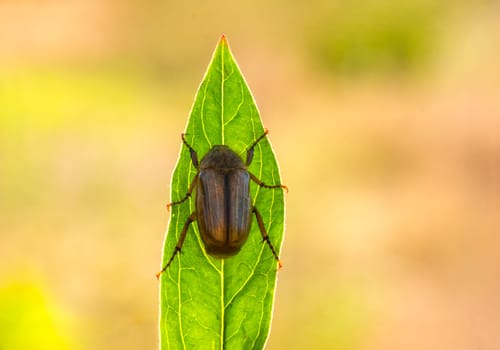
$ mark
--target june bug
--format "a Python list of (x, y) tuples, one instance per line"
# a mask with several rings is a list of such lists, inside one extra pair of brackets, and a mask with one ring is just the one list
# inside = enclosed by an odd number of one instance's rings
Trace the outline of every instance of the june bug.
[(280, 261), (266, 231), (262, 217), (256, 207), (252, 205), (250, 193), (250, 179), (262, 187), (271, 189), (282, 188), (287, 190), (286, 186), (280, 184), (270, 185), (265, 184), (254, 175), (247, 170), (252, 161), (255, 147), (268, 133), (267, 128), (264, 133), (253, 142), (247, 149), (245, 163), (239, 155), (226, 145), (214, 145), (199, 163), (197, 153), (186, 140), (182, 133), (182, 142), (189, 150), (193, 165), (197, 169), (197, 173), (191, 183), (185, 196), (181, 199), (168, 204), (167, 208), (185, 202), (195, 191), (195, 210), (186, 220), (175, 248), (169, 260), (157, 276), (168, 268), (176, 255), (181, 249), (189, 227), (193, 221), (197, 221), (199, 229), (207, 254), (219, 258), (227, 258), (238, 253), (248, 238), (252, 222), (252, 214), (254, 214), (264, 241), (267, 243), (274, 257), (281, 267)]

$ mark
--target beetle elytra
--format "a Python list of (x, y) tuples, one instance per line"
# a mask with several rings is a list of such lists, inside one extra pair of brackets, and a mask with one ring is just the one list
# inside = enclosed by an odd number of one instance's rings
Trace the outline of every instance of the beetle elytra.
[(232, 149), (225, 145), (217, 145), (212, 147), (199, 163), (196, 151), (191, 147), (182, 133), (182, 141), (189, 150), (192, 163), (198, 171), (191, 183), (185, 196), (181, 199), (168, 204), (167, 208), (185, 202), (195, 190), (195, 210), (186, 220), (175, 248), (170, 258), (157, 277), (168, 268), (183, 245), (189, 226), (193, 221), (197, 221), (200, 234), (203, 241), (207, 254), (219, 258), (225, 258), (237, 254), (248, 238), (252, 222), (252, 214), (254, 214), (263, 239), (268, 245), (274, 257), (281, 267), (278, 255), (267, 234), (262, 217), (256, 207), (252, 205), (250, 193), (250, 179), (260, 186), (269, 189), (281, 188), (287, 190), (286, 186), (280, 184), (272, 185), (267, 185), (247, 170), (252, 161), (255, 147), (267, 134), (269, 130), (265, 129), (264, 133), (259, 137), (248, 147), (245, 162)]

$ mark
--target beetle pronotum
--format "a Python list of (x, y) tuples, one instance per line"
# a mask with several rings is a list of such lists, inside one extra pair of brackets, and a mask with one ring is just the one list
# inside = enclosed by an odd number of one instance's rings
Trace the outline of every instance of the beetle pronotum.
[(182, 140), (185, 146), (189, 149), (192, 162), (197, 172), (187, 191), (186, 195), (181, 199), (168, 204), (167, 208), (180, 204), (187, 200), (195, 189), (195, 210), (186, 220), (175, 248), (170, 258), (157, 277), (170, 266), (174, 258), (181, 249), (187, 233), (189, 226), (193, 221), (197, 221), (199, 229), (207, 254), (220, 258), (225, 258), (237, 254), (247, 239), (250, 231), (252, 221), (251, 214), (255, 215), (263, 239), (268, 245), (274, 257), (281, 268), (281, 263), (265, 229), (262, 217), (256, 207), (252, 205), (250, 194), (250, 179), (262, 187), (271, 189), (280, 188), (287, 190), (286, 186), (279, 184), (268, 186), (247, 170), (252, 161), (255, 147), (267, 134), (269, 130), (265, 129), (264, 133), (253, 142), (248, 148), (245, 162), (231, 149), (225, 145), (217, 145), (212, 147), (199, 163), (196, 151), (188, 143), (182, 133)]

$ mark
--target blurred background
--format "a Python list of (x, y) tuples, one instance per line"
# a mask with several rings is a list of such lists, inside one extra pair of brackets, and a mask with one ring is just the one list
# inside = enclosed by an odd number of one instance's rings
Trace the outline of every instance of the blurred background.
[(158, 285), (154, 275), (160, 268), (161, 250), (168, 218), (169, 184), (191, 104), (220, 35), (225, 33), (257, 102), (281, 166), (283, 182), (288, 185), (286, 230), (269, 349), (454, 349), (500, 349), (500, 66), (500, 3), (493, 1), (370, 0), (366, 1), (266, 1), (50, 0), (0, 0), (0, 349), (157, 349)]

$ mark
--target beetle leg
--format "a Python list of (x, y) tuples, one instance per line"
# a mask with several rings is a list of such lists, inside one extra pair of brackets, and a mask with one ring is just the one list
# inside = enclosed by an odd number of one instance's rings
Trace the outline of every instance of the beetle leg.
[(257, 210), (255, 206), (253, 206), (252, 210), (256, 217), (258, 225), (264, 241), (268, 244), (271, 250), (274, 257), (278, 263), (280, 269), (282, 266), (281, 262), (277, 254), (275, 249), (270, 241), (269, 237), (264, 226), (264, 223), (261, 215), (259, 211)]
[(198, 169), (199, 165), (198, 159), (196, 151), (192, 148), (186, 140), (185, 138), (185, 134), (183, 133), (182, 132), (181, 137), (183, 142), (188, 149), (189, 149), (192, 162), (196, 169)]
[(258, 142), (260, 142), (268, 133), (268, 129), (264, 129), (264, 133), (253, 142), (251, 146), (247, 149), (246, 164), (246, 166), (249, 166), (251, 164), (253, 157), (254, 152), (254, 148)]
[(252, 173), (248, 172), (252, 180), (261, 187), (273, 189), (274, 188), (281, 188), (285, 190), (288, 194), (288, 190), (287, 186), (281, 184), (273, 185), (268, 185), (263, 182), (254, 175)]
[(177, 253), (180, 252), (186, 236), (189, 226), (192, 222), (196, 220), (196, 212), (193, 212), (188, 218), (185, 223), (181, 233), (178, 241), (174, 249), (174, 251), (167, 263), (159, 273), (158, 272), (156, 276), (159, 280), (160, 275), (169, 267)]
[(197, 182), (198, 174), (196, 174), (196, 175), (193, 179), (192, 183), (191, 183), (189, 188), (185, 196), (181, 199), (177, 201), (172, 202), (167, 204), (167, 210), (168, 210), (174, 205), (176, 205), (182, 203), (188, 199), (191, 195)]

